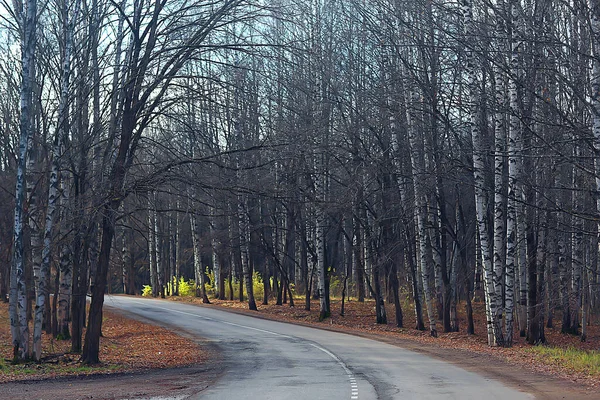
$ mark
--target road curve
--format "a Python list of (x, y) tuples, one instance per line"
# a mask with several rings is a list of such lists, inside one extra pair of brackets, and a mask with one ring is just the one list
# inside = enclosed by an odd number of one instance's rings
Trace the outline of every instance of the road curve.
[(533, 396), (450, 364), (388, 344), (351, 335), (250, 317), (211, 308), (166, 301), (118, 296), (107, 296), (105, 305), (126, 311), (200, 336), (213, 342), (223, 351), (224, 375), (213, 385), (191, 398), (206, 400), (282, 399), (299, 400), (305, 399), (348, 400), (395, 399), (507, 399), (511, 400), (532, 399)]

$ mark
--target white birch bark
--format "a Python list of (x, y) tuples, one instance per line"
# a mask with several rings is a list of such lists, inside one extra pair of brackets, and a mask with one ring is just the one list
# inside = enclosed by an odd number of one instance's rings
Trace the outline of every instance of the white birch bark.
[(320, 310), (320, 321), (330, 316), (327, 309), (325, 293), (326, 266), (325, 263), (325, 232), (326, 226), (325, 213), (323, 208), (325, 200), (325, 191), (324, 154), (318, 151), (315, 155), (315, 181), (314, 179), (316, 204), (315, 211), (315, 220), (316, 228), (315, 247), (317, 255), (317, 289), (319, 298)]
[(242, 194), (238, 199), (238, 214), (239, 224), (240, 246), (242, 269), (248, 300), (249, 310), (257, 310), (256, 304), (253, 291), (253, 281), (252, 272), (250, 267), (249, 252), (250, 232), (248, 208), (246, 196)]
[[(525, 220), (525, 211), (523, 203), (519, 203), (517, 207), (517, 240), (519, 284), (519, 326), (520, 336), (525, 336), (527, 329), (527, 286), (528, 288), (526, 245)], [(523, 193), (521, 189), (521, 200)]]
[[(496, 21), (497, 50), (494, 68), (496, 110), (494, 114), (494, 133), (495, 143), (494, 172), (494, 234), (492, 279), (493, 291), (490, 291), (490, 296), (494, 297), (496, 305), (495, 312), (492, 317), (495, 346), (504, 346), (504, 339), (502, 329), (502, 297), (503, 289), (502, 280), (506, 256), (506, 247), (505, 243), (507, 236), (505, 221), (505, 184), (504, 176), (506, 135), (505, 122), (507, 105), (506, 96), (506, 77), (504, 71), (504, 52), (506, 48), (506, 35), (503, 15), (498, 15)], [(500, 0), (497, 5), (498, 10), (504, 10), (504, 1)]]
[(152, 296), (156, 297), (158, 293), (158, 287), (156, 265), (156, 255), (155, 234), (153, 208), (151, 198), (149, 194), (148, 203), (148, 257), (149, 263), (150, 283), (152, 291)]
[(73, 36), (73, 22), (75, 18), (69, 18), (67, 4), (63, 1), (63, 16), (65, 23), (63, 28), (65, 32), (65, 48), (63, 57), (57, 129), (52, 154), (52, 163), (49, 181), (48, 199), (41, 257), (41, 261), (36, 279), (36, 298), (32, 355), (33, 359), (38, 362), (41, 358), (42, 346), (41, 336), (44, 314), (45, 301), (47, 296), (47, 279), (50, 267), (52, 252), (52, 236), (54, 221), (59, 199), (58, 187), (59, 181), (60, 162), (62, 149), (62, 139), (68, 135), (68, 110), (69, 88), (71, 65), (71, 55)]
[[(580, 214), (583, 209), (583, 200), (580, 192), (572, 192), (573, 209), (576, 215), (573, 216), (573, 228), (571, 236), (572, 267), (571, 282), (571, 292), (570, 307), (572, 311), (571, 320), (571, 332), (576, 334), (579, 332), (580, 314), (582, 302), (581, 296), (582, 292), (582, 272), (584, 259), (583, 222)], [(580, 172), (575, 166), (573, 169), (573, 187), (583, 187), (583, 180)], [(574, 153), (575, 157), (581, 157), (581, 150), (576, 144)]]
[[(179, 211), (176, 214), (176, 221), (175, 236), (174, 240), (175, 244), (175, 284), (174, 282), (175, 288), (175, 292), (178, 296), (179, 294), (180, 268), (181, 260), (181, 245), (180, 241), (181, 237), (181, 225), (179, 217)], [(180, 207), (180, 201), (178, 198), (177, 203), (177, 211)]]
[(122, 274), (123, 294), (134, 294), (134, 289), (130, 285), (133, 281), (131, 274), (132, 273), (131, 268), (132, 257), (129, 238), (129, 228), (123, 227), (121, 231), (122, 249), (121, 247), (122, 267)]
[(209, 222), (211, 242), (212, 258), (214, 278), (215, 282), (214, 283), (216, 294), (215, 292), (215, 297), (220, 298), (222, 297), (220, 292), (221, 268), (218, 251), (219, 249), (219, 242), (217, 236), (217, 220), (216, 211), (215, 207), (210, 207), (210, 220)]
[(193, 212), (190, 212), (190, 221), (191, 229), (194, 260), (195, 282), (196, 289), (200, 291), (200, 296), (204, 303), (208, 303), (208, 298), (206, 292), (205, 277), (202, 264), (200, 243), (201, 241), (200, 232), (200, 228), (198, 219)]
[(157, 294), (164, 298), (164, 285), (165, 269), (164, 263), (162, 257), (162, 249), (160, 237), (158, 215), (157, 217), (156, 204), (157, 200), (156, 197), (156, 193), (154, 193), (154, 203), (153, 201), (154, 206), (152, 210), (153, 224), (154, 249), (155, 255), (156, 268), (156, 272)]
[(36, 38), (37, 0), (28, 0), (21, 3), (22, 8), (14, 10), (20, 20), (21, 36), (21, 64), (22, 68), (20, 98), (20, 130), (15, 195), (14, 230), (12, 260), (10, 276), (9, 311), (13, 349), (13, 358), (18, 359), (26, 359), (29, 355), (29, 333), (27, 321), (27, 294), (25, 278), (23, 237), (24, 215), (25, 187), (27, 148), (32, 129), (31, 123), (32, 89), (32, 80), (35, 62), (34, 58)]
[[(36, 182), (41, 172), (38, 146), (34, 143), (35, 139), (33, 134), (29, 139), (29, 145), (27, 165), (28, 176), (27, 181), (28, 205), (28, 217), (30, 240), (30, 259), (33, 271), (35, 298), (34, 321), (34, 333), (32, 351), (32, 356), (36, 361), (40, 359), (41, 355), (41, 326), (43, 322), (43, 308), (38, 308), (39, 303), (43, 304), (44, 300), (39, 298), (46, 295), (42, 292), (45, 290), (46, 282), (42, 280), (41, 272), (43, 241), (43, 208), (40, 203), (39, 195)], [(36, 332), (36, 326), (39, 322), (38, 332)]]
[[(70, 241), (67, 240), (61, 244), (59, 266), (60, 277), (59, 284), (58, 311), (57, 309), (58, 321), (57, 333), (62, 339), (66, 339), (70, 338), (70, 333), (69, 326), (71, 319), (71, 314), (70, 310), (73, 282), (72, 254)], [(69, 185), (64, 172), (60, 181), (61, 187), (61, 236), (66, 237), (69, 230), (67, 223), (67, 218), (69, 198)]]
[(507, 148), (508, 158), (508, 194), (506, 235), (507, 239), (506, 248), (505, 293), (505, 329), (504, 346), (512, 347), (514, 326), (514, 299), (515, 273), (517, 261), (517, 212), (521, 199), (521, 191), (519, 179), (521, 175), (520, 145), (520, 129), (517, 83), (520, 76), (519, 69), (519, 54), (522, 43), (518, 36), (517, 28), (520, 27), (518, 8), (518, 1), (510, 0), (510, 9), (512, 22), (510, 68), (511, 74), (509, 81), (509, 108), (510, 112), (509, 135)]
[[(419, 256), (421, 268), (421, 277), (423, 288), (423, 292), (429, 323), (430, 333), (432, 337), (437, 337), (437, 329), (436, 318), (433, 307), (433, 295), (430, 281), (430, 277), (432, 265), (431, 259), (427, 255), (431, 253), (428, 247), (428, 234), (426, 225), (427, 221), (427, 200), (423, 185), (423, 181), (425, 176), (425, 161), (424, 159), (422, 137), (420, 140), (416, 132), (417, 116), (413, 106), (407, 109), (409, 125), (409, 139), (411, 150), (411, 164), (414, 188), (415, 204), (417, 223), (417, 233), (419, 249)], [(411, 98), (413, 105), (417, 105), (419, 101), (417, 92), (413, 90), (411, 93)]]
[[(469, 108), (468, 118), (473, 146), (473, 169), (475, 193), (476, 216), (483, 269), (484, 273), (488, 343), (491, 346), (495, 345), (495, 337), (493, 329), (493, 319), (496, 314), (496, 297), (488, 295), (494, 293), (494, 287), (492, 279), (493, 270), (492, 259), (492, 245), (488, 239), (491, 227), (486, 215), (489, 198), (486, 190), (485, 173), (485, 157), (487, 150), (479, 127), (478, 112), (480, 105), (479, 90), (476, 73), (474, 68), (473, 51), (467, 47), (466, 73)], [(474, 32), (475, 28), (473, 18), (473, 6), (471, 0), (463, 0), (461, 3), (466, 40), (475, 44)]]

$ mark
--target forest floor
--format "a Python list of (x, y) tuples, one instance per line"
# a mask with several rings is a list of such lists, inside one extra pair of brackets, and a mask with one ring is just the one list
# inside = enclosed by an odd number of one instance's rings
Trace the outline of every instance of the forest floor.
[(0, 383), (98, 375), (119, 375), (154, 369), (169, 369), (202, 364), (212, 356), (207, 348), (191, 338), (184, 337), (162, 327), (142, 322), (138, 320), (105, 310), (103, 322), (100, 355), (102, 363), (96, 366), (86, 366), (79, 361), (80, 355), (70, 352), (71, 340), (54, 340), (51, 335), (43, 334), (43, 358), (41, 363), (29, 362), (12, 365), (12, 347), (7, 303), (0, 303)]
[[(10, 365), (12, 354), (7, 304), (0, 304), (0, 380), (3, 389), (0, 398), (79, 399), (149, 398), (175, 392), (180, 395), (197, 393), (219, 378), (222, 371), (218, 366), (218, 351), (199, 338), (183, 337), (162, 327), (141, 322), (134, 316), (118, 314), (105, 310), (101, 355), (103, 364), (93, 367), (83, 366), (79, 361), (79, 355), (69, 352), (70, 341), (44, 340), (44, 362)], [(559, 329), (546, 328), (547, 346), (530, 346), (516, 334), (513, 348), (490, 348), (486, 342), (484, 313), (481, 304), (474, 304), (476, 336), (464, 334), (466, 323), (464, 315), (460, 315), (461, 333), (439, 333), (439, 338), (432, 338), (427, 331), (418, 331), (412, 328), (415, 324), (414, 314), (407, 303), (403, 306), (405, 328), (395, 327), (393, 307), (387, 306), (388, 325), (381, 325), (374, 323), (374, 303), (370, 299), (363, 303), (347, 301), (345, 316), (340, 316), (340, 300), (332, 300), (332, 318), (318, 322), (318, 303), (313, 300), (310, 311), (304, 311), (304, 299), (295, 299), (297, 307), (258, 304), (259, 312), (247, 311), (247, 302), (211, 300), (212, 304), (205, 306), (222, 308), (234, 312), (324, 329), (344, 332), (382, 341), (453, 363), (466, 369), (500, 381), (544, 399), (597, 399), (600, 385), (600, 363), (594, 366), (589, 363), (572, 364), (567, 358), (548, 353), (545, 349), (576, 349), (584, 354), (597, 354), (600, 347), (600, 327), (597, 320), (588, 328), (588, 340), (582, 344), (576, 336), (561, 334)], [(189, 297), (173, 297), (171, 300), (201, 305), (201, 299)]]
[[(581, 342), (578, 336), (562, 334), (560, 330), (560, 319), (556, 319), (555, 328), (545, 328), (547, 343), (543, 346), (530, 346), (516, 331), (513, 348), (492, 348), (487, 345), (486, 324), (483, 304), (474, 303), (475, 335), (467, 335), (464, 307), (459, 312), (460, 332), (442, 333), (443, 326), (438, 320), (438, 338), (431, 337), (428, 331), (419, 331), (415, 329), (414, 307), (403, 306), (405, 328), (396, 328), (393, 305), (386, 305), (388, 324), (375, 324), (375, 304), (371, 299), (362, 303), (348, 300), (345, 305), (345, 316), (340, 316), (341, 300), (331, 300), (331, 317), (319, 323), (319, 301), (311, 302), (311, 311), (304, 310), (304, 299), (295, 299), (295, 307), (284, 305), (258, 305), (258, 312), (248, 311), (246, 302), (211, 300), (212, 305), (233, 311), (260, 317), (355, 334), (387, 342), (451, 362), (470, 370), (504, 381), (514, 386), (542, 394), (541, 398), (573, 398), (572, 389), (582, 390), (593, 398), (600, 398), (597, 391), (600, 386), (600, 320), (588, 325), (588, 336), (586, 342)], [(202, 303), (200, 298), (177, 298), (172, 300)], [(575, 357), (564, 356), (563, 352), (575, 352)]]

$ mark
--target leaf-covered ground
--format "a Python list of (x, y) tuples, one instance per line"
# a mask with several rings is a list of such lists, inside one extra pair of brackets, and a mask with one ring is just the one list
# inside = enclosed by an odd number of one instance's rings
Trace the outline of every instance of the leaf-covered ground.
[(97, 366), (84, 366), (79, 361), (79, 354), (70, 353), (70, 340), (57, 340), (43, 333), (43, 358), (41, 363), (29, 362), (11, 366), (12, 354), (10, 327), (8, 316), (8, 304), (0, 302), (0, 383), (19, 380), (43, 379), (68, 376), (122, 373), (150, 369), (178, 367), (201, 363), (207, 359), (208, 353), (194, 341), (176, 334), (162, 327), (148, 324), (104, 310), (103, 335), (101, 342), (100, 356), (102, 363)]
[[(388, 325), (375, 324), (375, 303), (370, 300), (360, 303), (356, 301), (346, 302), (344, 316), (340, 315), (341, 304), (340, 300), (331, 300), (332, 316), (323, 322), (318, 321), (318, 302), (312, 301), (311, 311), (304, 310), (304, 299), (297, 299), (293, 308), (286, 304), (280, 306), (272, 304), (266, 305), (258, 305), (259, 312), (247, 311), (247, 304), (236, 301), (210, 300), (214, 305), (271, 319), (317, 326), (328, 329), (380, 336), (384, 339), (406, 339), (436, 348), (459, 349), (501, 359), (517, 367), (532, 371), (566, 379), (583, 385), (591, 389), (600, 387), (600, 355), (597, 351), (600, 347), (600, 327), (595, 320), (588, 327), (588, 337), (584, 343), (577, 336), (560, 333), (560, 316), (555, 316), (555, 328), (545, 328), (547, 344), (545, 349), (528, 345), (516, 331), (512, 348), (492, 348), (487, 345), (486, 326), (483, 304), (479, 303), (474, 304), (475, 335), (466, 335), (466, 319), (463, 304), (459, 312), (459, 320), (460, 332), (442, 333), (443, 325), (438, 320), (438, 338), (431, 337), (428, 331), (420, 331), (413, 329), (415, 325), (414, 308), (405, 303), (403, 308), (404, 320), (404, 328), (396, 328), (393, 305), (386, 305)], [(561, 356), (555, 351), (545, 351), (548, 349), (573, 349), (585, 358), (585, 362), (573, 362)], [(194, 298), (173, 298), (174, 300), (200, 302)]]

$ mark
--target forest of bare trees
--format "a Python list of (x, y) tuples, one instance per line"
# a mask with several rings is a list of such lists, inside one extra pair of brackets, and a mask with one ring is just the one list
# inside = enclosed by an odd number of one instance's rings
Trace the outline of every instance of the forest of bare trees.
[[(511, 347), (514, 335), (525, 336), (531, 345), (545, 342), (544, 327), (555, 326), (584, 340), (590, 317), (600, 314), (598, 250), (600, 203), (600, 2), (532, 0), (387, 1), (329, 0), (215, 0), (210, 2), (173, 0), (0, 0), (0, 296), (9, 302), (15, 359), (41, 358), (41, 331), (70, 341), (86, 363), (98, 363), (104, 293), (138, 294), (149, 284), (152, 296), (178, 295), (181, 278), (193, 279), (197, 297), (238, 298), (252, 309), (271, 301), (309, 308), (311, 296), (319, 299), (320, 319), (329, 318), (331, 295), (375, 300), (374, 322), (387, 323), (385, 303), (394, 304), (396, 326), (411, 324), (436, 336), (439, 332), (474, 331), (472, 301), (486, 304), (487, 344)], [(257, 279), (263, 283), (263, 299), (252, 293)], [(415, 321), (402, 318), (407, 304), (414, 309)], [(467, 326), (459, 326), (458, 314), (467, 315)], [(86, 316), (86, 294), (92, 297)]]

